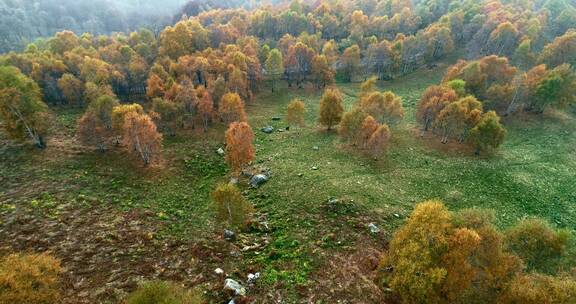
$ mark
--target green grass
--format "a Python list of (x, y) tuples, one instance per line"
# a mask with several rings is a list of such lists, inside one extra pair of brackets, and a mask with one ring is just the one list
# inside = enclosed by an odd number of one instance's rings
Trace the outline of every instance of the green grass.
[[(416, 102), (425, 87), (440, 80), (437, 76), (426, 77), (417, 73), (402, 81), (380, 83), (380, 89), (393, 91), (403, 97), (406, 113), (405, 123), (393, 130), (393, 142), (386, 158), (381, 161), (374, 161), (355, 152), (340, 141), (336, 134), (323, 131), (316, 122), (319, 94), (288, 90), (284, 91), (276, 98), (269, 94), (261, 94), (249, 114), (254, 129), (272, 123), (268, 119), (274, 115), (284, 114), (287, 103), (293, 98), (301, 98), (307, 105), (307, 127), (301, 130), (269, 135), (258, 132), (258, 157), (275, 173), (274, 177), (261, 191), (273, 196), (272, 201), (283, 201), (272, 206), (280, 213), (289, 214), (313, 210), (330, 197), (351, 197), (359, 204), (381, 215), (381, 224), (393, 228), (402, 222), (392, 214), (399, 214), (403, 218), (409, 214), (415, 203), (430, 199), (441, 199), (453, 210), (475, 206), (495, 209), (499, 226), (508, 226), (524, 216), (541, 216), (561, 227), (576, 228), (576, 182), (576, 158), (574, 150), (576, 146), (576, 120), (572, 117), (529, 117), (520, 121), (513, 121), (507, 124), (508, 140), (494, 156), (480, 159), (464, 152), (448, 153), (415, 136), (413, 130), (416, 126), (414, 115)], [(341, 88), (345, 95), (346, 108), (350, 108), (356, 99), (357, 85), (346, 85)], [(313, 151), (312, 146), (318, 146), (320, 151)], [(316, 165), (320, 170), (309, 170)], [(297, 173), (303, 173), (304, 177), (297, 177)], [(281, 121), (276, 127), (285, 126)]]
[[(262, 270), (264, 284), (271, 287), (281, 282), (289, 292), (288, 298), (298, 296), (293, 286), (310, 284), (309, 277), (332, 252), (357, 248), (358, 234), (369, 234), (366, 226), (371, 220), (384, 229), (388, 235), (403, 222), (417, 203), (429, 199), (441, 199), (453, 210), (476, 206), (495, 209), (497, 224), (504, 228), (527, 216), (540, 216), (559, 226), (576, 231), (576, 119), (569, 114), (518, 118), (507, 123), (508, 139), (494, 156), (478, 158), (463, 150), (449, 152), (434, 140), (422, 139), (415, 135), (415, 108), (423, 89), (439, 82), (443, 72), (440, 68), (434, 71), (422, 70), (395, 81), (378, 83), (380, 90), (391, 90), (403, 97), (406, 116), (403, 123), (393, 129), (392, 143), (386, 157), (378, 161), (367, 158), (341, 142), (336, 132), (327, 132), (316, 124), (320, 93), (310, 89), (303, 90), (283, 88), (274, 94), (263, 90), (247, 108), (250, 122), (256, 133), (257, 165), (269, 168), (273, 174), (271, 180), (259, 189), (250, 189), (244, 184), (244, 193), (270, 225), (271, 232), (251, 232), (252, 237), (270, 236), (270, 245), (261, 251), (244, 253), (244, 267)], [(223, 228), (215, 220), (209, 195), (217, 182), (227, 181), (227, 165), (215, 151), (222, 145), (224, 128), (218, 126), (206, 134), (184, 134), (164, 138), (166, 164), (159, 168), (143, 169), (139, 162), (130, 160), (123, 152), (115, 150), (103, 154), (78, 148), (72, 137), (79, 110), (56, 110), (59, 125), (63, 130), (59, 141), (43, 152), (26, 146), (6, 145), (0, 149), (0, 181), (7, 186), (0, 189), (1, 212), (12, 212), (18, 204), (37, 209), (43, 205), (52, 210), (60, 204), (71, 203), (82, 205), (86, 201), (115, 205), (122, 209), (140, 208), (150, 210), (165, 224), (161, 231), (163, 236), (190, 239), (210, 239)], [(268, 134), (258, 131), (263, 126), (286, 127), (285, 121), (271, 121), (272, 116), (284, 116), (288, 102), (294, 98), (301, 98), (307, 106), (306, 127)], [(359, 84), (338, 84), (345, 97), (346, 108), (350, 109), (356, 101)], [(325, 203), (331, 198), (338, 198), (342, 203), (334, 208)]]

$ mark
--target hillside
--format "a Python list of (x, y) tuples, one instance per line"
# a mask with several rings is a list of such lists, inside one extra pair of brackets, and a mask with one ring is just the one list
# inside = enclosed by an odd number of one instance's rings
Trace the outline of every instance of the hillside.
[[(0, 304), (87, 303), (139, 304), (144, 303), (427, 303), (570, 304), (576, 302), (576, 70), (576, 8), (568, 1), (348, 1), (323, 0), (264, 4), (257, 1), (202, 2), (190, 1), (165, 28), (132, 30), (134, 25), (159, 20), (144, 14), (137, 23), (119, 23), (134, 10), (162, 15), (177, 8), (177, 0), (156, 11), (150, 1), (126, 1), (105, 4), (112, 15), (97, 15), (99, 3), (75, 2), (55, 16), (71, 14), (76, 4), (83, 8), (80, 19), (101, 18), (107, 22), (103, 31), (72, 26), (59, 18), (47, 18), (55, 24), (41, 36), (52, 36), (27, 45), (25, 49), (0, 56)], [(20, 5), (28, 19), (49, 12), (40, 6), (11, 0), (3, 5)]]

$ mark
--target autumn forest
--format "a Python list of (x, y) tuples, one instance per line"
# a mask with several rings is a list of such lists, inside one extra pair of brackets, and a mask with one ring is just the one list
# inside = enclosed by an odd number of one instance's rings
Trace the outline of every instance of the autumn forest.
[(136, 304), (272, 303), (437, 303), (576, 304), (576, 3), (571, 0), (298, 0), (254, 1), (230, 0), (112, 1), (0, 0), (0, 304), (105, 303)]

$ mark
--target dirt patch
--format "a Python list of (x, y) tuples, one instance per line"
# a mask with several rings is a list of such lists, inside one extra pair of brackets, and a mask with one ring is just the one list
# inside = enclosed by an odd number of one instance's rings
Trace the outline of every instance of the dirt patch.
[(40, 252), (49, 251), (62, 261), (65, 271), (62, 291), (65, 299), (62, 303), (116, 303), (136, 287), (139, 281), (154, 279), (173, 280), (189, 286), (201, 285), (207, 290), (218, 294), (222, 280), (212, 271), (217, 267), (223, 267), (227, 263), (234, 263), (234, 258), (229, 256), (231, 245), (216, 237), (212, 243), (161, 239), (155, 235), (163, 223), (156, 222), (151, 214), (141, 211), (121, 212), (110, 207), (95, 204), (87, 207), (59, 207), (60, 211), (58, 217), (51, 217), (36, 210), (20, 209), (0, 216), (0, 256), (12, 252)]
[(445, 154), (449, 155), (458, 156), (474, 156), (474, 148), (470, 145), (464, 142), (464, 143), (459, 142), (456, 140), (452, 139), (447, 143), (442, 143), (439, 136), (434, 135), (432, 132), (427, 132), (422, 136), (421, 132), (418, 128), (414, 128), (412, 131), (414, 137), (417, 138), (420, 143), (421, 144), (429, 149), (434, 150), (440, 151)]
[(327, 258), (324, 266), (320, 267), (313, 275), (314, 286), (309, 299), (309, 303), (321, 302), (325, 302), (329, 303), (337, 299), (338, 303), (356, 303), (360, 304), (377, 303), (383, 303), (384, 295), (382, 289), (380, 289), (376, 281), (378, 261), (380, 257), (381, 251), (378, 244), (371, 239), (366, 238), (357, 242), (362, 245), (352, 252), (345, 252), (337, 253)]

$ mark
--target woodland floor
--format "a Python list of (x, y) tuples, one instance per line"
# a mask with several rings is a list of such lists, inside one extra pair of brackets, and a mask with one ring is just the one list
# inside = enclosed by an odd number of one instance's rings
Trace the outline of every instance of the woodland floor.
[[(373, 280), (380, 251), (385, 250), (392, 231), (404, 221), (416, 203), (429, 199), (441, 199), (453, 210), (476, 206), (495, 210), (497, 224), (504, 228), (527, 216), (540, 216), (560, 227), (576, 230), (576, 119), (574, 115), (551, 110), (542, 117), (524, 116), (507, 119), (508, 138), (496, 155), (477, 158), (465, 146), (441, 145), (438, 139), (418, 136), (414, 114), (421, 93), (429, 85), (438, 83), (446, 66), (442, 64), (432, 70), (424, 69), (395, 81), (379, 83), (380, 89), (393, 91), (403, 97), (406, 116), (403, 123), (393, 129), (392, 143), (385, 160), (375, 161), (355, 152), (341, 142), (336, 133), (322, 130), (315, 121), (321, 93), (311, 89), (282, 89), (276, 93), (260, 92), (253, 103), (247, 105), (248, 116), (256, 134), (257, 160), (254, 167), (271, 170), (272, 179), (258, 189), (251, 189), (241, 180), (243, 191), (256, 208), (258, 221), (264, 224), (240, 235), (235, 243), (222, 240), (223, 226), (215, 221), (209, 194), (217, 183), (227, 181), (227, 165), (215, 151), (223, 145), (223, 127), (217, 127), (204, 134), (190, 132), (165, 138), (164, 162), (158, 167), (145, 169), (117, 149), (101, 154), (82, 147), (74, 140), (75, 122), (82, 110), (56, 109), (57, 129), (45, 151), (38, 151), (28, 145), (16, 145), (0, 137), (0, 255), (14, 251), (51, 251), (61, 259), (66, 270), (64, 292), (68, 303), (115, 303), (144, 279), (160, 278), (202, 288), (216, 304), (231, 298), (222, 291), (223, 278), (213, 272), (219, 266), (232, 278), (245, 282), (248, 273), (261, 272), (261, 278), (249, 290), (249, 296), (261, 303), (331, 303), (379, 303), (382, 295)], [(285, 128), (285, 121), (271, 121), (272, 116), (284, 116), (287, 103), (296, 96), (307, 104), (307, 127), (267, 135), (258, 130), (265, 125)], [(348, 109), (355, 102), (359, 84), (341, 84)], [(372, 222), (383, 230), (372, 236), (366, 226)], [(329, 203), (330, 198), (337, 198), (339, 203)]]

